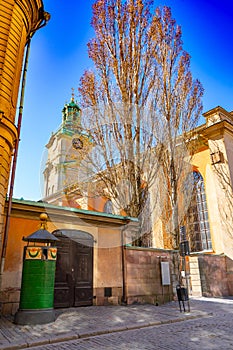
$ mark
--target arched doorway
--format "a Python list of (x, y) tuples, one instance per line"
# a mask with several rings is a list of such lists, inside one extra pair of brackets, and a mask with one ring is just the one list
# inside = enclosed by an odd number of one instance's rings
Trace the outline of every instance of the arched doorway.
[(64, 307), (85, 306), (92, 305), (93, 299), (93, 237), (88, 233), (83, 231), (66, 229), (64, 230), (57, 230), (52, 233), (59, 239), (57, 246), (58, 250), (55, 279), (54, 302), (54, 308)]

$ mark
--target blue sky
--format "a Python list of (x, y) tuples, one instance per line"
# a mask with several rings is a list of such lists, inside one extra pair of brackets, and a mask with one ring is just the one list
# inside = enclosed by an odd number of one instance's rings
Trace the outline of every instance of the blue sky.
[[(42, 197), (40, 180), (41, 164), (45, 145), (48, 141), (52, 131), (55, 131), (61, 122), (61, 111), (65, 103), (70, 100), (72, 87), (77, 92), (80, 78), (85, 69), (91, 68), (91, 62), (88, 58), (86, 43), (93, 35), (93, 31), (90, 25), (92, 0), (63, 0), (56, 1), (44, 0), (44, 7), (51, 15), (51, 19), (47, 26), (35, 33), (32, 40), (27, 78), (21, 135), (14, 191), (14, 197), (34, 200), (38, 200)], [(199, 79), (203, 84), (205, 91), (203, 99), (203, 113), (219, 105), (229, 111), (233, 110), (233, 28), (232, 24), (233, 12), (233, 5), (232, 0), (165, 0), (164, 2), (156, 1), (156, 5), (166, 5), (171, 7), (173, 16), (182, 29), (183, 44), (184, 48), (191, 56), (191, 69), (194, 77)]]

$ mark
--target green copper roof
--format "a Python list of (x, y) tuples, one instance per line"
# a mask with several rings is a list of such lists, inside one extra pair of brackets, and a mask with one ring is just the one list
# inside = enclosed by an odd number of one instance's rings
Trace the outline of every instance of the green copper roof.
[(51, 204), (41, 201), (35, 201), (20, 199), (16, 199), (14, 197), (12, 202), (17, 204), (22, 204), (30, 206), (35, 206), (43, 208), (62, 210), (64, 210), (77, 213), (90, 215), (100, 217), (106, 217), (114, 219), (127, 220), (129, 220), (133, 222), (138, 222), (138, 219), (133, 217), (118, 215), (105, 213), (103, 212), (99, 212), (88, 210), (74, 208), (62, 206), (59, 206)]
[(72, 98), (70, 102), (71, 103), (66, 104), (68, 105), (66, 106), (75, 107), (79, 110), (81, 110), (79, 106), (77, 104)]

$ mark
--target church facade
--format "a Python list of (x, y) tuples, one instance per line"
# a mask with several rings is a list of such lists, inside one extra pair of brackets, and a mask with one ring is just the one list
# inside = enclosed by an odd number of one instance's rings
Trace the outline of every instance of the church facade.
[[(232, 190), (233, 172), (233, 112), (229, 112), (219, 106), (203, 114), (206, 122), (195, 130), (195, 150), (190, 160), (190, 174), (192, 178), (192, 186), (187, 188), (189, 196), (184, 215), (184, 222), (186, 229), (186, 238), (189, 242), (190, 256), (187, 260), (187, 268), (190, 279), (190, 284), (193, 294), (199, 295), (203, 294), (210, 295), (213, 291), (210, 287), (206, 287), (207, 272), (205, 268), (209, 263), (204, 264), (211, 259), (213, 267), (217, 259), (221, 270), (226, 272), (229, 285), (229, 289), (225, 294), (233, 293), (233, 288), (231, 280), (232, 272), (231, 260), (233, 259), (233, 236), (232, 232), (233, 222), (233, 194)], [(72, 98), (70, 103), (66, 104), (62, 112), (63, 114), (62, 124), (56, 133), (52, 135), (47, 145), (48, 153), (48, 160), (44, 171), (45, 187), (45, 202), (101, 212), (112, 212), (112, 203), (106, 198), (90, 198), (87, 193), (85, 197), (79, 192), (77, 167), (81, 166), (82, 159), (91, 147), (91, 139), (82, 131), (80, 117), (82, 112)], [(155, 184), (150, 190), (151, 212), (151, 238), (146, 248), (167, 249), (172, 249), (166, 230), (166, 223), (162, 217), (158, 217), (154, 210), (153, 201), (158, 194), (158, 189)], [(132, 246), (134, 239), (134, 231), (129, 238)], [(63, 116), (70, 110), (70, 119)], [(55, 163), (51, 166), (52, 157), (56, 158)], [(70, 122), (72, 118), (76, 119), (69, 125), (65, 122)], [(84, 150), (83, 146), (85, 142), (88, 146)], [(67, 127), (66, 132), (62, 131)]]
[[(191, 193), (188, 199), (184, 221), (190, 241), (191, 252), (210, 251), (220, 254), (224, 252), (231, 256), (232, 252), (228, 251), (231, 234), (232, 218), (233, 146), (233, 112), (228, 112), (221, 107), (217, 107), (203, 114), (207, 122), (195, 129), (195, 145), (194, 152), (190, 160), (190, 174), (194, 178), (186, 190)], [(78, 168), (82, 168), (82, 161), (91, 149), (92, 145), (91, 139), (81, 126), (81, 110), (72, 96), (70, 103), (66, 104), (62, 111), (62, 123), (57, 132), (52, 134), (46, 147), (48, 151), (48, 156), (44, 172), (44, 201), (51, 204), (60, 205), (89, 210), (112, 212), (111, 202), (105, 198), (96, 198), (95, 205), (93, 199), (88, 196), (84, 197), (79, 188), (79, 173)], [(152, 246), (159, 248), (172, 248), (166, 241), (164, 234), (164, 224), (161, 217), (156, 217), (152, 209)], [(158, 190), (155, 184), (150, 190), (150, 199), (152, 208)]]

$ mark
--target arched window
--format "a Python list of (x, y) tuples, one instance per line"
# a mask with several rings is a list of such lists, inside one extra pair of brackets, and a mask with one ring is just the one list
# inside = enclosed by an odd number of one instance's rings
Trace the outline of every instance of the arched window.
[(111, 200), (107, 200), (104, 206), (103, 212), (104, 211), (105, 213), (112, 214), (113, 212), (113, 206)]
[(209, 224), (206, 197), (203, 178), (199, 172), (195, 171), (192, 174), (192, 179), (190, 183), (190, 176), (188, 180), (189, 188), (191, 183), (193, 185), (188, 189), (192, 191), (188, 207), (186, 219), (186, 223), (187, 233), (190, 243), (191, 252), (207, 250), (212, 250), (212, 245)]

